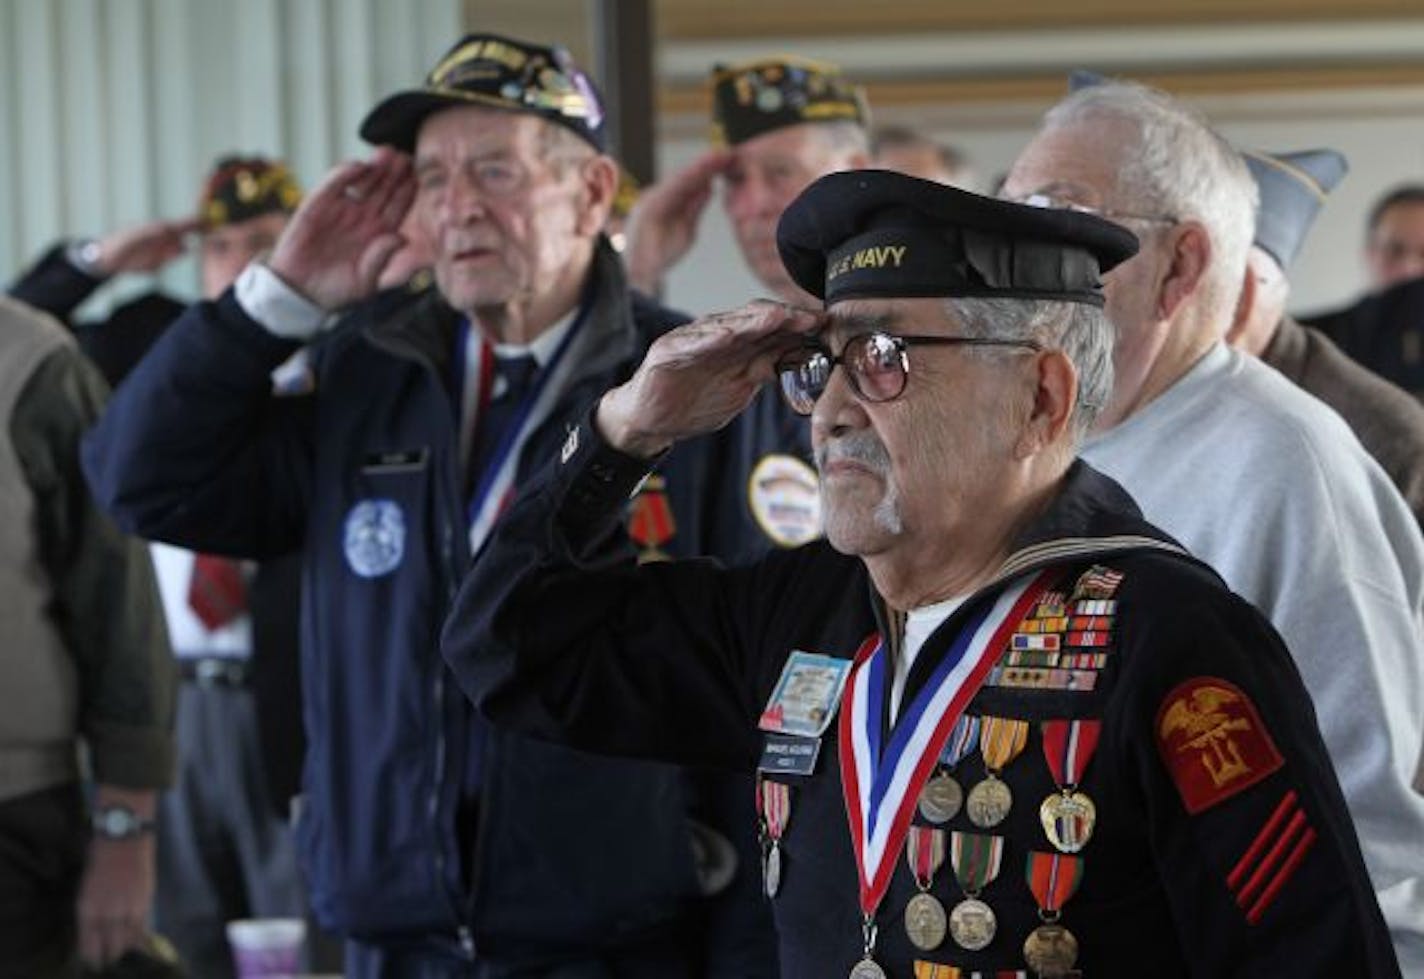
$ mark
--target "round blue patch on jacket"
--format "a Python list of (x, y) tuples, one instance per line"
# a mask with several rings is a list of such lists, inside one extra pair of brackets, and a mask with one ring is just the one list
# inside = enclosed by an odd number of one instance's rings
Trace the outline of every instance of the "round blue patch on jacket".
[(344, 524), (344, 551), (347, 562), (354, 573), (361, 577), (372, 578), (387, 574), (400, 565), (404, 552), (406, 529), (404, 515), (398, 504), (390, 500), (374, 499), (360, 501), (350, 511)]

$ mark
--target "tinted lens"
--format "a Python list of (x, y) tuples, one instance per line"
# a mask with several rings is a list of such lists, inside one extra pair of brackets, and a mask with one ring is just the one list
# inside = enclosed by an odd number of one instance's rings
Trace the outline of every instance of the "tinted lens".
[(823, 352), (809, 351), (806, 355), (796, 360), (785, 361), (778, 368), (780, 386), (784, 398), (792, 410), (801, 415), (810, 415), (814, 408), (815, 401), (825, 389), (833, 366), (829, 357)]
[(862, 397), (871, 402), (882, 402), (895, 399), (903, 392), (906, 380), (906, 362), (903, 347), (894, 337), (880, 333), (870, 333), (857, 336), (848, 341), (841, 357)]

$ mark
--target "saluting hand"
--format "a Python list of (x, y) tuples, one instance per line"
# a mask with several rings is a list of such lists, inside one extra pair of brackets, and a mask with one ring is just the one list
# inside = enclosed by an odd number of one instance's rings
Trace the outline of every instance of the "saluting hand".
[(399, 230), (415, 196), (410, 157), (384, 146), (368, 160), (349, 162), (334, 168), (300, 206), (278, 240), (267, 266), (288, 284), (325, 310), (334, 311), (375, 293), (383, 266), (406, 243)]
[(701, 216), (711, 196), (715, 177), (727, 170), (733, 156), (729, 151), (715, 150), (703, 154), (694, 162), (665, 180), (655, 183), (640, 195), (629, 218), (626, 234), (627, 244), (624, 254), (630, 282), (634, 287), (650, 294), (656, 293), (666, 272), (684, 256), (694, 242)]
[(652, 344), (632, 379), (602, 396), (595, 419), (602, 436), (617, 450), (642, 458), (652, 458), (681, 439), (714, 431), (727, 424), (748, 405), (761, 385), (774, 377), (777, 360), (804, 345), (805, 337), (825, 328), (826, 314), (761, 299), (734, 310), (705, 317), (663, 335)]
[(156, 271), (183, 254), (186, 249), (186, 236), (200, 228), (199, 218), (186, 218), (175, 220), (159, 220), (109, 233), (97, 241), (96, 271), (106, 277), (120, 273), (147, 273)]

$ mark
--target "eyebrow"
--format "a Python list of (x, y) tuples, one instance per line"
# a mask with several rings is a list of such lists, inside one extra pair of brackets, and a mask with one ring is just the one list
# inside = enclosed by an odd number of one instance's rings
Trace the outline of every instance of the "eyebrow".
[(890, 332), (901, 320), (900, 316), (888, 312), (879, 314), (857, 313), (829, 313), (829, 323), (821, 333), (821, 337), (832, 334), (844, 336), (853, 336), (873, 332)]
[(1016, 195), (1021, 199), (1025, 197), (1036, 195), (1042, 195), (1071, 201), (1085, 205), (1098, 206), (1101, 202), (1097, 195), (1089, 187), (1069, 181), (1056, 180), (1039, 186), (1024, 194)]

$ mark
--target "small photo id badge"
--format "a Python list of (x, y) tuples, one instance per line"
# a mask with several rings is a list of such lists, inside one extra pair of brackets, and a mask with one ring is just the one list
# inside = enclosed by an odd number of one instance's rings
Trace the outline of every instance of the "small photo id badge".
[(796, 650), (791, 653), (759, 721), (758, 728), (765, 732), (817, 739), (826, 731), (835, 715), (852, 664), (850, 660)]

